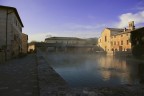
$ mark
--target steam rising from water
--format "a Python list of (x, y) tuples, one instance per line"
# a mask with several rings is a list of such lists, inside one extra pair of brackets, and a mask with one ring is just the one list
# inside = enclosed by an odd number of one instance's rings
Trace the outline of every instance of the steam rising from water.
[(92, 87), (111, 86), (115, 86), (123, 84), (137, 84), (141, 83), (138, 81), (143, 81), (144, 79), (143, 79), (139, 76), (142, 74), (144, 74), (144, 72), (141, 72), (139, 68), (139, 62), (132, 61), (131, 59), (121, 58), (119, 58), (111, 56), (106, 56), (98, 54), (89, 54), (83, 53), (85, 54), (79, 53), (69, 53), (71, 54), (65, 53), (47, 53), (46, 56), (47, 61), (63, 78), (68, 82), (70, 86), (75, 87)]

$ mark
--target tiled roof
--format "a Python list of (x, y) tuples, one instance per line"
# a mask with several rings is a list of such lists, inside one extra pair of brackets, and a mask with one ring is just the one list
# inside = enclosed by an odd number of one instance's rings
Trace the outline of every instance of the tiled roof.
[(120, 33), (125, 31), (123, 30), (125, 29), (113, 28), (106, 28), (109, 29), (111, 31), (111, 35), (115, 35)]
[(125, 30), (124, 29), (116, 28), (106, 28), (112, 31), (116, 31), (119, 32), (117, 31), (121, 32)]
[(53, 37), (49, 38), (44, 39), (46, 40), (80, 40), (80, 38), (72, 37)]

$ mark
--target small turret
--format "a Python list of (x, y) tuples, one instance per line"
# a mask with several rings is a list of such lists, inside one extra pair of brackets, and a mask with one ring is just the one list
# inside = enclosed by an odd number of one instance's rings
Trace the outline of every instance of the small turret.
[(131, 21), (130, 23), (129, 21), (129, 30), (134, 30), (135, 29), (134, 22), (135, 21)]

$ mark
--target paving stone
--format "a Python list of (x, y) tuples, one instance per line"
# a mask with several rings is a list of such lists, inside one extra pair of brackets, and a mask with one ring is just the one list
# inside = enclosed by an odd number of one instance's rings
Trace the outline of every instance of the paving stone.
[(0, 90), (4, 89), (8, 89), (10, 87), (0, 87)]
[[(35, 86), (38, 86), (37, 79), (37, 65), (36, 61), (35, 54), (31, 54), (23, 58), (19, 58), (8, 61), (4, 64), (0, 64), (0, 82), (3, 82), (1, 83), (0, 84), (0, 96), (38, 96), (38, 91), (39, 91), (38, 87)], [(7, 91), (2, 91), (2, 90), (6, 90)], [(35, 88), (33, 87), (34, 85), (35, 87)], [(2, 87), (3, 86), (5, 87)], [(33, 95), (34, 94), (36, 95)]]
[(17, 92), (21, 91), (21, 89), (14, 89), (14, 91), (18, 91)]
[(29, 95), (32, 95), (32, 92), (27, 92), (23, 94)]

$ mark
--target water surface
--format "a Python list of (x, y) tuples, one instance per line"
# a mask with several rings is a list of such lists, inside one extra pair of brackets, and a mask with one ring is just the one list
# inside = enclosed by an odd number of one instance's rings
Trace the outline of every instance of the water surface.
[(141, 62), (136, 61), (130, 58), (120, 57), (108, 56), (92, 54), (75, 54), (53, 53), (48, 53), (46, 57), (49, 63), (55, 70), (57, 72), (66, 80), (71, 87), (95, 87), (112, 86), (116, 86), (124, 84), (142, 84), (144, 81), (144, 64)]

